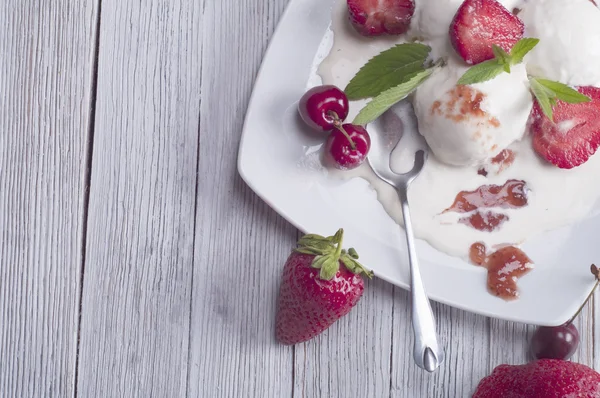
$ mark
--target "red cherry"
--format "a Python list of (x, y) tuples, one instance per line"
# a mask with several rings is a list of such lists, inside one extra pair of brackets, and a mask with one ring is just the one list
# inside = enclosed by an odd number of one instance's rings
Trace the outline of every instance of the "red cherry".
[(338, 169), (347, 170), (353, 169), (361, 165), (364, 161), (370, 149), (371, 142), (369, 134), (362, 126), (349, 124), (344, 124), (330, 134), (325, 145), (326, 162), (331, 164)]
[(343, 122), (347, 117), (349, 110), (349, 104), (348, 99), (344, 92), (335, 86), (329, 85), (325, 85), (312, 88), (304, 94), (299, 103), (298, 107), (300, 115), (307, 125), (316, 130), (325, 132), (333, 130), (336, 124)]
[(535, 359), (554, 359), (567, 360), (574, 354), (578, 347), (579, 343), (579, 333), (574, 324), (570, 323), (565, 325), (554, 327), (539, 327), (535, 332), (531, 340), (531, 353)]

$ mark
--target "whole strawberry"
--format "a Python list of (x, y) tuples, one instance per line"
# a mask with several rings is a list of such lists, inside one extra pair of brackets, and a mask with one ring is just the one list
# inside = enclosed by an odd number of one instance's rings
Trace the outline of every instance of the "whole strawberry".
[(600, 398), (600, 374), (587, 366), (567, 361), (551, 359), (543, 359), (524, 365), (501, 365), (495, 368), (492, 374), (484, 378), (479, 384), (472, 398), (565, 398), (569, 397), (586, 398)]
[(342, 249), (343, 232), (341, 228), (334, 236), (326, 237), (312, 234), (306, 235), (299, 240), (298, 246), (289, 257), (284, 268), (276, 322), (276, 337), (283, 344), (291, 345), (306, 341), (318, 335), (351, 310), (359, 300), (364, 290), (364, 283), (360, 274), (365, 273), (369, 278), (373, 275), (357, 261), (358, 256), (354, 248), (347, 251)]

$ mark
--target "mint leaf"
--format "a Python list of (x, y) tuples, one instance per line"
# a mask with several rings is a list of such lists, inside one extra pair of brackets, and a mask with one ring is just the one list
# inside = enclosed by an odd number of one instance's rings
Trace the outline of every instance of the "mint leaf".
[(406, 81), (394, 87), (383, 92), (366, 105), (359, 113), (353, 121), (354, 124), (365, 125), (376, 119), (395, 104), (408, 96), (413, 91), (433, 73), (434, 68), (429, 68), (415, 73)]
[(586, 102), (590, 102), (592, 99), (585, 95), (580, 93), (576, 90), (567, 85), (562, 83), (540, 78), (535, 78), (536, 81), (547, 89), (553, 92), (556, 99), (572, 104)]
[(573, 104), (585, 102), (590, 102), (592, 99), (578, 92), (578, 91), (562, 83), (540, 78), (529, 77), (530, 85), (533, 93), (543, 112), (549, 119), (553, 121), (553, 113), (552, 109), (558, 100)]
[(494, 54), (494, 58), (476, 65), (472, 67), (459, 79), (458, 84), (465, 85), (480, 83), (490, 80), (494, 78), (503, 72), (511, 73), (511, 66), (519, 64), (523, 61), (524, 56), (536, 46), (540, 39), (532, 38), (523, 38), (516, 43), (513, 47), (510, 54), (497, 45), (492, 45), (492, 49)]
[(507, 66), (508, 67), (508, 71), (506, 72), (510, 73), (510, 65), (512, 61), (511, 55), (510, 55), (500, 47), (496, 45), (492, 45), (492, 49), (496, 60), (505, 67), (505, 71)]
[(522, 62), (524, 58), (524, 56), (528, 53), (539, 43), (539, 39), (533, 38), (523, 38), (516, 43), (511, 50), (510, 55), (512, 59), (511, 64), (516, 65)]
[(530, 83), (531, 89), (535, 97), (543, 112), (548, 118), (549, 120), (553, 121), (553, 109), (552, 111), (554, 96), (553, 92), (545, 87), (535, 78), (530, 78)]
[(496, 59), (485, 61), (472, 67), (467, 70), (463, 76), (459, 79), (457, 84), (462, 85), (466, 85), (484, 82), (492, 79), (501, 74), (505, 70), (503, 65)]
[(424, 70), (424, 64), (431, 50), (431, 47), (418, 43), (404, 43), (396, 46), (388, 50), (382, 52), (367, 62), (350, 82), (345, 90), (347, 97), (351, 100), (374, 97), (386, 90), (397, 86), (402, 83), (406, 82), (414, 73)]

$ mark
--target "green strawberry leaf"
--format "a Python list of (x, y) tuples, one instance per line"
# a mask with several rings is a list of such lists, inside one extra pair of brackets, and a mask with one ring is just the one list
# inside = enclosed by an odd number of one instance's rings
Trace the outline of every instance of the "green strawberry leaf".
[(315, 234), (307, 234), (303, 236), (302, 236), (299, 241), (298, 243), (302, 242), (304, 240), (312, 240), (316, 239), (321, 240), (325, 240), (330, 239), (321, 235)]
[(320, 272), (319, 277), (324, 280), (331, 280), (337, 273), (339, 269), (339, 257), (333, 254), (331, 255), (323, 256), (323, 260), (321, 261)]
[(353, 121), (354, 124), (365, 125), (376, 119), (397, 103), (408, 96), (412, 92), (433, 73), (434, 68), (430, 68), (415, 73), (406, 81), (394, 87), (383, 92), (366, 105), (359, 113)]
[(359, 274), (364, 273), (368, 278), (372, 278), (373, 274), (372, 271), (368, 270), (360, 263), (357, 260), (346, 253), (341, 255), (340, 259), (344, 265), (348, 270), (354, 274)]
[(318, 255), (317, 257), (316, 255), (311, 264), (311, 267), (317, 269), (321, 269), (329, 256), (330, 255)]
[(431, 47), (418, 43), (404, 43), (396, 46), (388, 50), (382, 52), (367, 62), (350, 82), (345, 90), (347, 97), (352, 100), (374, 97), (389, 89), (397, 86), (406, 81), (415, 73), (423, 70), (425, 62), (431, 50)]
[(531, 89), (534, 95), (544, 114), (547, 116), (549, 120), (553, 121), (553, 111), (552, 109), (553, 105), (553, 101), (555, 98), (553, 93), (541, 84), (540, 84), (536, 78), (530, 78), (530, 83)]
[(572, 104), (586, 102), (590, 102), (591, 98), (579, 92), (571, 87), (567, 85), (562, 83), (540, 78), (535, 78), (536, 81), (547, 89), (551, 90), (554, 94), (557, 99)]
[(523, 60), (526, 54), (530, 52), (539, 42), (540, 40), (536, 38), (523, 38), (515, 44), (511, 50), (510, 55), (512, 59), (511, 64), (514, 65), (520, 64)]
[(324, 254), (335, 249), (335, 245), (331, 241), (324, 239), (319, 239), (307, 238), (306, 236), (297, 241), (300, 248), (319, 251), (319, 254)]
[(490, 80), (501, 74), (505, 70), (504, 65), (500, 63), (497, 59), (492, 59), (478, 64), (468, 69), (463, 76), (459, 79), (457, 84), (462, 85), (467, 85), (485, 82)]
[(325, 254), (325, 252), (321, 250), (317, 250), (303, 247), (304, 248), (295, 248), (294, 251), (298, 253), (312, 255), (321, 255)]
[(357, 259), (360, 257), (354, 248), (350, 248), (349, 250), (348, 248), (348, 253), (352, 258)]

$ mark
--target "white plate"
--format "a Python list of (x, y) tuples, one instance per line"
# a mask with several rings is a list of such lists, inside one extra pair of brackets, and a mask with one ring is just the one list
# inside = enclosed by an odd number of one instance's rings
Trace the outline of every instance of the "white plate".
[[(314, 74), (315, 59), (330, 23), (332, 0), (291, 0), (271, 42), (258, 77), (247, 113), (239, 154), (239, 172), (248, 185), (276, 211), (301, 230), (330, 235), (342, 226), (346, 230), (345, 247), (356, 247), (363, 263), (372, 268), (377, 276), (403, 288), (408, 288), (409, 278), (403, 232), (385, 212), (367, 182), (361, 179), (342, 181), (327, 177), (318, 168), (320, 139), (306, 132), (299, 120), (296, 109), (297, 102), (310, 84), (309, 77)], [(541, 325), (559, 325), (569, 319), (584, 301), (594, 282), (588, 266), (599, 259), (600, 246), (596, 241), (600, 233), (600, 218), (595, 217), (573, 226), (556, 230), (527, 242), (523, 249), (535, 260), (536, 268), (518, 282), (522, 294), (517, 301), (506, 302), (487, 293), (485, 270), (439, 252), (420, 240), (417, 245), (425, 287), (431, 299), (459, 308), (497, 318)]]

